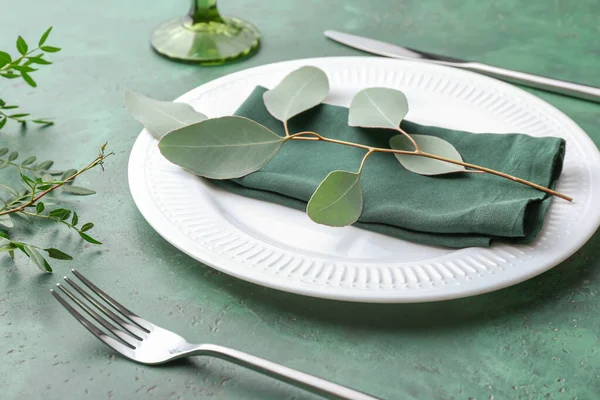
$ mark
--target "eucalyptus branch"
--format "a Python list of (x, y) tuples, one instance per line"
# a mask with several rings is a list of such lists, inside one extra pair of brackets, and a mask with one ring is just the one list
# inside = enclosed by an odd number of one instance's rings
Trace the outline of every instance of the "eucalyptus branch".
[(71, 181), (81, 174), (99, 165), (102, 166), (105, 159), (115, 153), (111, 153), (105, 154), (104, 152), (106, 144), (104, 144), (101, 149), (100, 153), (92, 162), (82, 169), (72, 174), (62, 181), (54, 184), (45, 190), (34, 196), (36, 185), (34, 184), (32, 191), (32, 196), (31, 200), (17, 207), (0, 212), (0, 216), (13, 213), (20, 212), (33, 205), (44, 196)]
[[(128, 91), (125, 97), (127, 106), (133, 117), (144, 125), (158, 140), (159, 151), (166, 159), (200, 176), (217, 180), (240, 178), (261, 169), (275, 157), (286, 142), (293, 140), (322, 141), (366, 150), (357, 172), (338, 170), (330, 172), (315, 190), (307, 204), (306, 213), (315, 222), (331, 226), (348, 226), (359, 220), (363, 207), (361, 174), (368, 158), (375, 153), (392, 153), (402, 167), (413, 173), (430, 176), (454, 173), (489, 173), (536, 189), (571, 202), (571, 197), (535, 183), (500, 171), (466, 162), (452, 143), (434, 135), (406, 133), (400, 126), (409, 109), (407, 97), (400, 91), (389, 88), (369, 88), (359, 91), (352, 100), (348, 112), (348, 125), (352, 127), (385, 129), (401, 133), (390, 137), (388, 147), (382, 148), (325, 137), (317, 132), (307, 131), (290, 134), (288, 124), (290, 119), (322, 103), (330, 93), (327, 74), (316, 67), (306, 66), (289, 73), (277, 86), (263, 93), (264, 106), (271, 116), (282, 122), (285, 135), (280, 135), (258, 122), (239, 116), (208, 118), (185, 105), (148, 99), (144, 96)], [(557, 167), (552, 162), (544, 172), (550, 172)], [(553, 147), (554, 156), (561, 156), (557, 147)], [(540, 141), (540, 145), (551, 145), (545, 141)], [(553, 145), (560, 142), (556, 139)]]
[[(19, 56), (13, 59), (11, 55), (4, 51), (0, 51), (0, 77), (9, 79), (22, 78), (30, 87), (37, 87), (37, 84), (30, 74), (38, 70), (33, 66), (48, 65), (52, 63), (44, 58), (45, 53), (53, 53), (62, 50), (55, 46), (44, 45), (52, 29), (50, 26), (43, 34), (39, 40), (37, 46), (30, 50), (26, 41), (20, 35), (17, 39), (16, 46)], [(27, 118), (31, 114), (19, 112), (5, 112), (8, 110), (13, 110), (19, 107), (15, 105), (7, 105), (5, 101), (0, 98), (0, 129), (4, 126), (9, 119), (23, 124), (31, 122), (45, 126), (53, 125), (53, 121), (45, 118)]]
[[(315, 132), (306, 131), (290, 135), (289, 139), (294, 140), (316, 140), (348, 146), (364, 149), (368, 151), (368, 154), (375, 152), (398, 154), (423, 157), (438, 160), (488, 173), (508, 179), (534, 188), (547, 193), (561, 198), (570, 202), (574, 200), (571, 197), (556, 191), (534, 183), (505, 173), (477, 165), (447, 158), (424, 152), (419, 149), (412, 151), (373, 147), (357, 143), (349, 142), (325, 137)], [(366, 155), (361, 164), (360, 171), (362, 171), (362, 167), (366, 158)], [(311, 135), (311, 137), (307, 137), (303, 135)], [(404, 134), (408, 135), (406, 132), (402, 131)]]
[[(17, 231), (10, 215), (16, 215), (31, 223), (36, 219), (40, 219), (62, 224), (76, 231), (83, 240), (93, 244), (102, 244), (87, 232), (95, 226), (90, 222), (79, 225), (79, 217), (75, 211), (64, 208), (56, 208), (46, 211), (47, 207), (51, 205), (50, 201), (43, 202), (41, 199), (60, 188), (62, 192), (77, 195), (84, 195), (95, 194), (92, 190), (73, 185), (74, 179), (83, 173), (97, 166), (103, 167), (103, 161), (114, 153), (105, 153), (106, 144), (101, 147), (97, 157), (85, 167), (79, 170), (70, 169), (64, 172), (56, 171), (48, 171), (54, 161), (48, 160), (35, 164), (36, 157), (28, 157), (19, 164), (14, 162), (20, 155), (15, 151), (11, 152), (6, 148), (0, 148), (0, 157), (6, 156), (5, 160), (0, 158), (0, 169), (13, 165), (18, 171), (26, 190), (13, 188), (7, 184), (0, 184), (0, 189), (13, 196), (8, 200), (0, 199), (5, 204), (0, 207), (0, 224), (3, 228), (0, 232), (0, 253), (5, 252), (13, 259), (17, 250), (28, 257), (44, 271), (51, 272), (52, 268), (40, 251), (47, 251), (48, 257), (63, 260), (72, 260), (71, 256), (56, 248), (44, 248), (31, 244), (16, 240), (11, 237)], [(23, 172), (28, 170), (36, 176), (32, 177)], [(52, 175), (62, 174), (60, 178), (52, 178)]]

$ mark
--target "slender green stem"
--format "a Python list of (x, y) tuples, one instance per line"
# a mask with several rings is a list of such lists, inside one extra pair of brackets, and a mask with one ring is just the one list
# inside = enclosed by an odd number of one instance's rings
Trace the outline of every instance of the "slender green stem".
[(71, 181), (81, 174), (94, 167), (98, 165), (102, 165), (103, 161), (109, 156), (115, 154), (111, 152), (107, 154), (102, 153), (88, 165), (84, 168), (76, 172), (64, 180), (51, 186), (51, 187), (39, 193), (34, 197), (25, 203), (11, 209), (0, 211), (0, 216), (3, 215), (18, 212), (22, 212), (25, 208), (30, 206), (36, 203), (40, 199), (49, 193), (53, 191), (68, 182)]
[[(447, 158), (424, 152), (420, 150), (411, 151), (383, 148), (379, 148), (340, 140), (327, 138), (318, 134), (318, 133), (306, 131), (291, 135), (289, 138), (295, 140), (316, 140), (344, 145), (364, 149), (370, 153), (375, 152), (399, 154), (425, 157), (438, 160), (488, 173), (508, 179), (534, 188), (544, 192), (561, 198), (571, 202), (572, 198), (559, 192), (520, 178), (498, 171), (492, 169), (461, 161), (454, 160)], [(305, 136), (310, 135), (310, 137)]]
[(361, 162), (358, 172), (359, 176), (361, 174), (366, 160), (373, 152), (374, 154), (374, 150), (369, 150), (364, 156)]
[(420, 152), (421, 151), (418, 145), (411, 135), (410, 135), (399, 127), (398, 126), (396, 130), (401, 133), (410, 140), (414, 147), (416, 152)]
[(289, 131), (288, 126), (287, 120), (286, 119), (283, 123), (286, 136), (287, 137), (291, 136), (290, 135)]
[(55, 218), (49, 215), (40, 214), (34, 213), (27, 211), (22, 211), (20, 212), (28, 216), (35, 217), (50, 220), (55, 222), (59, 222), (69, 227), (70, 228), (74, 229), (79, 232), (80, 230), (75, 227), (68, 222), (69, 221), (62, 220), (59, 218)]

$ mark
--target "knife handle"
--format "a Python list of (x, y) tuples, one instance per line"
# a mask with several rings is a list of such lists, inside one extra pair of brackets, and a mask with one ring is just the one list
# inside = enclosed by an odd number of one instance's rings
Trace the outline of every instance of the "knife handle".
[(469, 62), (462, 64), (453, 64), (453, 66), (487, 75), (501, 80), (546, 91), (586, 100), (600, 103), (600, 88), (536, 75), (523, 72), (515, 71), (480, 63)]

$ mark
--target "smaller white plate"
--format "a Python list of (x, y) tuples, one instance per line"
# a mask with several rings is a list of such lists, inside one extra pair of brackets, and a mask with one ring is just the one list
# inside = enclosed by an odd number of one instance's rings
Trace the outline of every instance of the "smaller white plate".
[(515, 284), (539, 274), (563, 261), (585, 243), (597, 229), (600, 221), (600, 157), (596, 146), (578, 126), (561, 112), (539, 99), (513, 86), (477, 74), (434, 65), (380, 58), (345, 57), (297, 60), (258, 67), (223, 77), (192, 90), (176, 100), (188, 103), (210, 117), (231, 115), (257, 85), (273, 87), (289, 72), (307, 64), (317, 66), (327, 73), (332, 88), (327, 103), (346, 106), (358, 91), (367, 87), (382, 86), (399, 89), (406, 93), (412, 108), (407, 118), (419, 123), (478, 132), (521, 132), (536, 136), (557, 136), (567, 140), (567, 149), (563, 173), (556, 189), (575, 198), (574, 204), (554, 198), (540, 236), (530, 245), (494, 245), (490, 248), (449, 249), (415, 244), (352, 227), (332, 228), (315, 224), (302, 212), (232, 194), (216, 187), (206, 180), (195, 176), (170, 163), (160, 155), (154, 138), (143, 130), (132, 149), (129, 165), (129, 184), (134, 201), (147, 221), (168, 241), (192, 257), (225, 273), (265, 286), (306, 295), (342, 300), (368, 302), (419, 302), (449, 299), (483, 293)]

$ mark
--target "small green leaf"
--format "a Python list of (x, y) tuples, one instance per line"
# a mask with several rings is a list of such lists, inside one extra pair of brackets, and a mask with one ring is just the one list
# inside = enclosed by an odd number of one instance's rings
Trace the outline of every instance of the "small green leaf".
[(50, 211), (49, 215), (55, 217), (60, 217), (64, 212), (69, 211), (63, 208), (57, 208), (59, 209), (55, 209), (51, 211)]
[(73, 257), (65, 253), (58, 249), (54, 248), (45, 248), (47, 249), (43, 249), (48, 253), (48, 256), (55, 259), (66, 260), (73, 260)]
[(0, 77), (1, 76), (8, 79), (14, 79), (19, 77), (22, 75), (16, 74), (14, 73), (9, 71), (9, 72), (0, 73)]
[(398, 128), (402, 120), (408, 112), (408, 102), (404, 94), (400, 91), (388, 88), (369, 88), (361, 91), (353, 98), (349, 110), (349, 118), (348, 123), (350, 126), (361, 127), (394, 129)]
[(25, 244), (24, 248), (24, 252), (28, 255), (31, 260), (35, 262), (42, 271), (47, 272), (52, 272), (52, 269), (48, 263), (45, 259), (36, 249), (31, 246)]
[(94, 226), (94, 224), (89, 222), (87, 223), (86, 223), (81, 227), (80, 231), (85, 232), (91, 230)]
[(45, 125), (43, 127), (53, 125), (54, 123), (54, 122), (50, 120), (40, 119), (34, 119), (30, 121), (37, 124)]
[(44, 203), (42, 202), (38, 202), (36, 205), (36, 213), (39, 214), (43, 212), (45, 208)]
[(8, 245), (12, 243), (11, 242), (8, 238), (2, 237), (0, 237), (0, 247), (3, 247)]
[(18, 152), (14, 151), (9, 155), (8, 159), (9, 161), (13, 161), (18, 158)]
[(37, 71), (37, 69), (24, 65), (20, 66), (14, 66), (13, 68), (18, 71), (23, 73), (24, 72), (26, 73), (33, 72)]
[(25, 166), (34, 163), (36, 161), (36, 157), (34, 156), (30, 156), (21, 163), (22, 166)]
[(28, 46), (25, 40), (20, 36), (19, 35), (17, 39), (16, 46), (18, 51), (21, 55), (25, 55), (27, 53), (28, 47)]
[(290, 73), (274, 88), (264, 93), (263, 98), (266, 107), (270, 113), (272, 115), (279, 120), (285, 122), (294, 116), (318, 105), (329, 95), (329, 84), (327, 76), (321, 69), (310, 66), (304, 66)]
[(64, 185), (61, 187), (63, 192), (75, 195), (81, 195), (81, 196), (97, 194), (94, 190), (72, 185)]
[(16, 113), (18, 114), (14, 114), (8, 115), (8, 118), (18, 119), (19, 118), (25, 117), (31, 115), (27, 113)]
[(2, 129), (6, 123), (7, 122), (7, 118), (2, 116), (1, 118), (0, 116), (0, 129)]
[(31, 78), (32, 77), (25, 72), (21, 72), (21, 75), (22, 77), (25, 81), (28, 84), (32, 87), (37, 87), (37, 83)]
[(42, 56), (37, 56), (39, 57), (28, 57), (29, 62), (33, 63), (34, 64), (45, 65), (49, 65), (53, 63), (49, 61), (42, 58)]
[(86, 241), (93, 244), (102, 244), (102, 243), (93, 238), (86, 234), (82, 232), (79, 232), (80, 236)]
[(69, 218), (71, 214), (71, 211), (69, 210), (64, 210), (59, 217), (61, 220), (65, 220)]
[(262, 125), (247, 118), (230, 116), (220, 118), (210, 119), (180, 128), (170, 132), (161, 139), (158, 145), (163, 156), (168, 160), (198, 175), (214, 179), (229, 179), (244, 176), (259, 169), (268, 163), (277, 153), (286, 139), (281, 137)]
[(307, 206), (307, 213), (310, 218), (317, 223), (336, 227), (340, 227), (350, 225), (357, 221), (361, 214), (363, 203), (362, 193), (359, 174), (346, 171), (333, 171), (323, 180), (312, 196)]
[(7, 252), (11, 253), (12, 252), (18, 247), (11, 243), (8, 244), (0, 247), (0, 252)]
[(9, 214), (5, 214), (0, 216), (0, 225), (10, 228), (14, 227), (14, 224)]
[(49, 169), (55, 163), (51, 160), (47, 160), (42, 162), (37, 166), (37, 170), (41, 171), (45, 171)]
[(28, 176), (22, 173), (20, 173), (20, 175), (22, 179), (29, 187), (33, 187), (34, 186), (36, 182)]
[(0, 169), (3, 169), (9, 166), (11, 164), (6, 160), (0, 160)]
[(43, 51), (51, 53), (57, 52), (61, 50), (60, 48), (51, 46), (42, 46), (39, 48)]
[(53, 28), (51, 25), (43, 34), (39, 40), (38, 45), (39, 46), (43, 46), (45, 43), (49, 35)]
[(131, 116), (145, 127), (155, 138), (160, 139), (168, 132), (178, 128), (202, 121), (208, 118), (204, 115), (194, 110), (193, 107), (187, 104), (162, 101), (156, 100), (134, 92), (127, 89), (124, 93), (125, 104)]
[[(395, 156), (402, 165), (407, 169), (415, 173), (423, 175), (436, 175), (459, 172), (465, 171), (465, 167), (421, 156), (395, 154)], [(462, 161), (462, 157), (453, 145), (446, 141), (435, 136), (421, 135), (410, 135), (422, 151), (428, 153), (458, 161)], [(403, 135), (396, 135), (390, 139), (390, 145), (392, 149), (413, 151), (413, 147), (409, 139)]]
[(76, 212), (74, 210), (73, 213), (71, 224), (72, 226), (76, 226), (78, 222), (78, 216)]
[(9, 150), (8, 148), (1, 148), (0, 151), (0, 156), (3, 156), (7, 154)]
[(77, 170), (75, 169), (68, 169), (70, 170), (66, 170), (61, 176), (60, 180), (65, 180), (77, 172)]
[(12, 62), (12, 59), (9, 53), (2, 51), (0, 51), (0, 68), (6, 65), (7, 64)]
[(15, 214), (26, 221), (27, 222), (31, 224), (32, 223), (33, 223), (32, 219), (26, 214), (22, 212), (16, 212)]

